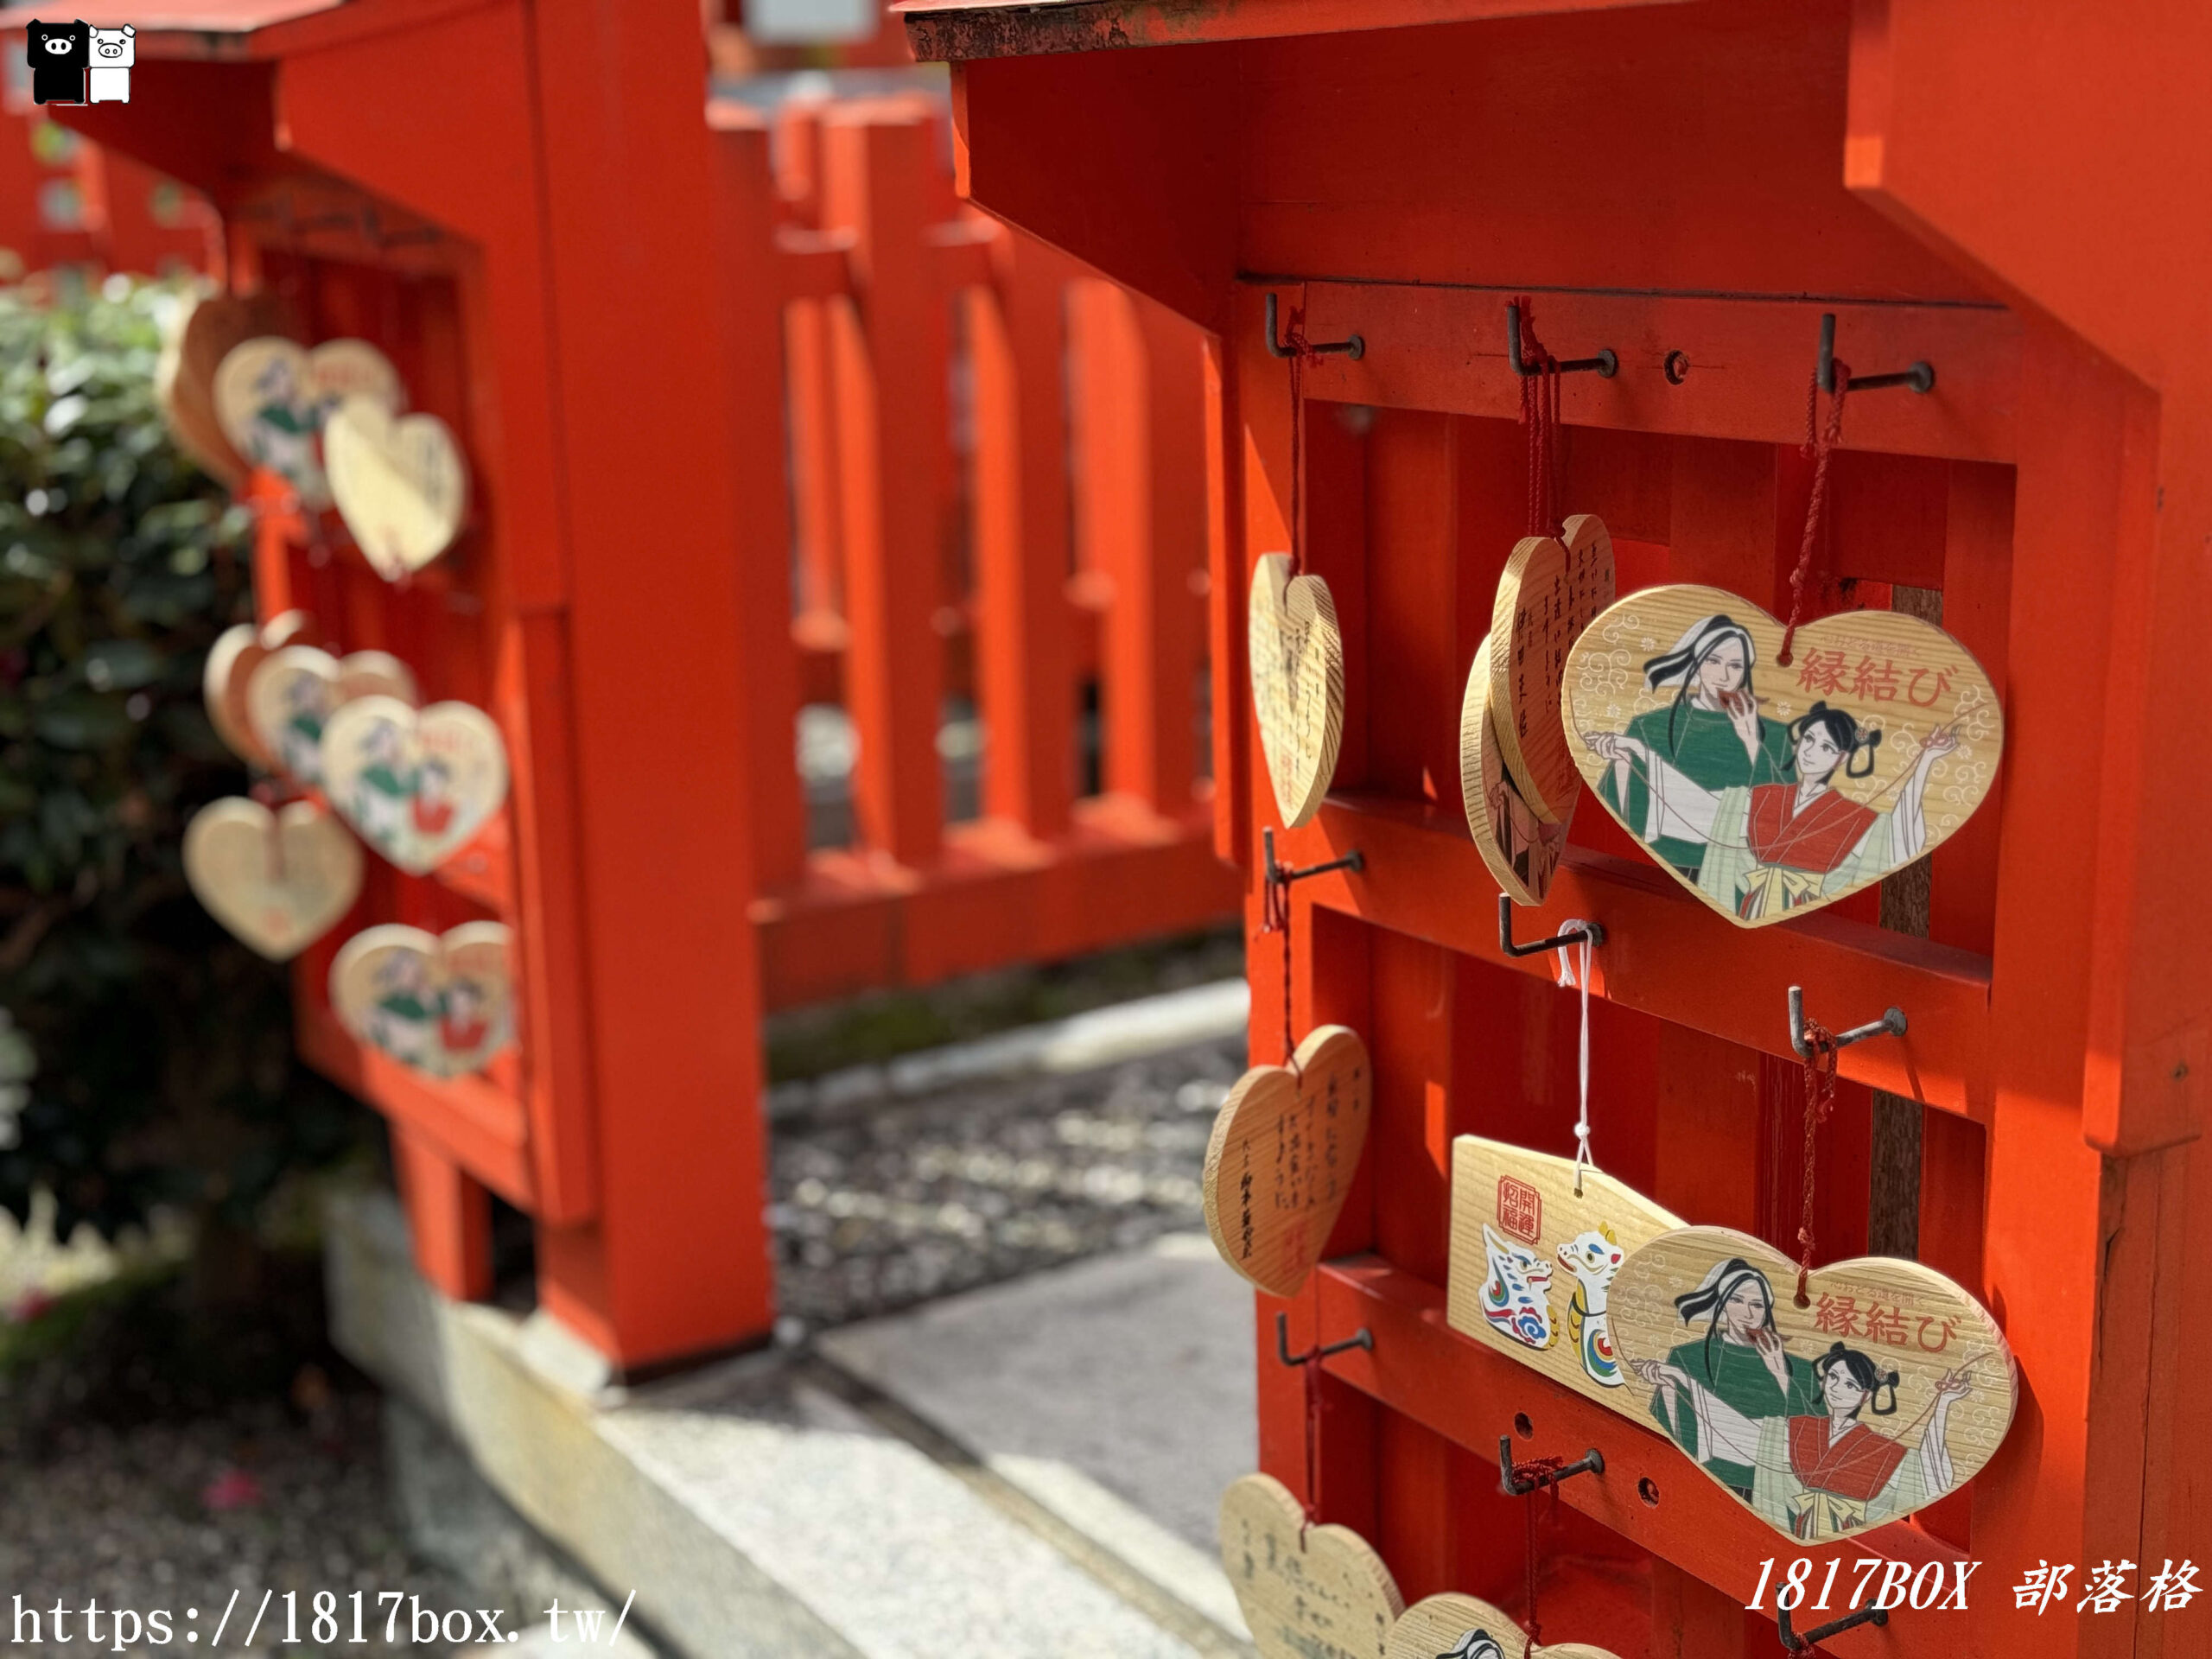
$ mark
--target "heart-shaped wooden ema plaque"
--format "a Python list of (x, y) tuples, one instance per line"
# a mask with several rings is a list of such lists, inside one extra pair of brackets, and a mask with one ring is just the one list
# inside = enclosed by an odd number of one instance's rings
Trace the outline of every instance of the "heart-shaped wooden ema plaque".
[(1779, 664), (1783, 625), (1742, 597), (1707, 587), (1674, 585), (1649, 588), (1618, 601), (1596, 619), (1571, 652), (1560, 696), (1578, 765), (1603, 804), (1683, 885), (1738, 925), (1758, 927), (1821, 907), (1878, 881), (1955, 835), (1991, 791), (2004, 744), (2003, 714), (1990, 679), (1967, 650), (1936, 626), (1885, 609), (1848, 612), (1800, 625), (1790, 664)]
[(249, 467), (225, 435), (215, 411), (212, 382), (221, 361), (233, 347), (256, 337), (290, 335), (297, 329), (293, 310), (271, 293), (251, 295), (219, 294), (208, 296), (192, 304), (165, 342), (156, 375), (156, 402), (178, 446), (218, 480), (235, 490), (245, 479)]
[(366, 397), (395, 413), (404, 403), (404, 391), (395, 368), (374, 346), (358, 340), (331, 340), (307, 351), (286, 338), (262, 337), (241, 342), (225, 356), (213, 379), (213, 406), (221, 430), (241, 458), (283, 476), (311, 510), (331, 505), (320, 441), (324, 422), (350, 396)]
[(363, 839), (401, 869), (417, 874), (434, 869), (465, 845), (502, 806), (510, 779), (503, 741), (495, 722), (476, 708), (456, 702), (437, 702), (418, 711), (394, 697), (370, 696), (347, 702), (333, 715), (325, 728), (321, 747), (322, 779), (329, 800)]
[(315, 646), (290, 645), (267, 654), (247, 677), (245, 703), (247, 727), (271, 764), (302, 785), (322, 784), (321, 737), (328, 720), (344, 703), (369, 695), (392, 697), (411, 705), (419, 697), (412, 673), (397, 658), (379, 651), (358, 652), (340, 659)]
[(476, 922), (461, 925), (439, 937), (410, 926), (384, 924), (349, 938), (333, 960), (329, 982), (331, 1003), (341, 1024), (359, 1040), (429, 1076), (448, 1078), (477, 1071), (513, 1040), (513, 1001), (510, 963), (510, 931), (502, 923)]
[(1585, 1167), (1579, 1182), (1573, 1160), (1478, 1136), (1461, 1135), (1452, 1142), (1452, 1227), (1446, 1320), (1454, 1328), (1638, 1422), (1649, 1421), (1645, 1402), (1630, 1388), (1611, 1326), (1610, 1289), (1628, 1254), (1683, 1224), (1658, 1204), (1595, 1167)]
[(1573, 812), (1572, 801), (1560, 822), (1548, 823), (1532, 811), (1504, 763), (1491, 708), (1489, 639), (1487, 635), (1475, 653), (1464, 694), (1459, 736), (1463, 806), (1478, 852), (1503, 891), (1517, 903), (1535, 906), (1542, 903), (1567, 841)]
[(1372, 1077), (1363, 1040), (1347, 1027), (1318, 1027), (1298, 1046), (1291, 1066), (1263, 1065), (1249, 1070), (1230, 1090), (1212, 1127), (1202, 1173), (1204, 1206), (1210, 1234), (1224, 1261), (1253, 1284), (1279, 1297), (1295, 1294), (1320, 1258), (1350, 1190), (1368, 1128)]
[(1386, 1659), (1391, 1632), (1403, 1609), (1402, 1599), (1387, 1567), (1361, 1535), (1339, 1524), (1308, 1525), (1300, 1504), (1288, 1489), (1269, 1476), (1255, 1473), (1234, 1481), (1223, 1495), (1219, 1530), (1223, 1564), (1261, 1659)]
[(1590, 622), (1614, 600), (1616, 579), (1612, 544), (1605, 525), (1595, 515), (1580, 514), (1566, 520), (1560, 538), (1529, 537), (1517, 543), (1498, 582), (1488, 645), (1491, 713), (1503, 763), (1529, 810), (1546, 823), (1565, 824), (1580, 792), (1577, 768), (1557, 716), (1557, 688), (1568, 652)]
[(1462, 1592), (1446, 1592), (1425, 1599), (1408, 1610), (1392, 1630), (1386, 1659), (1615, 1659), (1605, 1650), (1583, 1643), (1546, 1644), (1529, 1649), (1526, 1634), (1517, 1622), (1493, 1605)]
[(352, 835), (321, 806), (308, 801), (293, 801), (274, 813), (257, 801), (231, 797), (212, 803), (194, 815), (183, 833), (182, 860), (188, 880), (204, 907), (227, 930), (269, 961), (288, 961), (336, 925), (351, 908), (360, 891), (364, 860)]
[(396, 581), (435, 559), (451, 545), (462, 523), (466, 505), (466, 467), (458, 447), (445, 423), (422, 412), (397, 418), (373, 397), (348, 397), (326, 422), (323, 437), (324, 463), (332, 497), (345, 524), (372, 567), (388, 581)]
[(1331, 593), (1318, 575), (1293, 575), (1289, 555), (1268, 553), (1256, 561), (1252, 575), (1248, 612), (1248, 643), (1254, 711), (1280, 816), (1286, 827), (1301, 827), (1317, 813), (1332, 779), (1344, 729), (1344, 674), (1343, 642)]
[(1615, 1337), (1648, 1411), (1691, 1459), (1776, 1530), (1807, 1545), (1832, 1541), (1903, 1517), (1971, 1481), (1996, 1452), (2010, 1426), (2018, 1397), (2013, 1356), (1993, 1319), (1974, 1298), (1941, 1274), (1908, 1260), (1863, 1256), (1814, 1270), (1806, 1307), (1796, 1306), (1796, 1264), (1759, 1239), (1724, 1228), (1695, 1227), (1665, 1234), (1633, 1253), (1617, 1274), (1610, 1294)]
[(243, 760), (264, 768), (274, 768), (275, 762), (253, 730), (248, 709), (247, 693), (252, 674), (266, 658), (288, 645), (312, 643), (315, 631), (315, 620), (308, 613), (295, 610), (281, 613), (257, 629), (251, 624), (238, 624), (223, 632), (210, 650), (203, 669), (203, 694), (209, 721), (221, 741)]

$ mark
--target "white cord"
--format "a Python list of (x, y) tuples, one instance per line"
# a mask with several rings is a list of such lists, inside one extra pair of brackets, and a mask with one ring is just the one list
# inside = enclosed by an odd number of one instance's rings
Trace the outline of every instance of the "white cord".
[(1590, 925), (1578, 918), (1569, 918), (1560, 928), (1560, 934), (1580, 934), (1580, 974), (1571, 955), (1572, 946), (1558, 952), (1558, 983), (1563, 988), (1580, 988), (1581, 1002), (1579, 1058), (1579, 1114), (1576, 1124), (1575, 1196), (1582, 1197), (1584, 1171), (1596, 1168), (1590, 1149), (1591, 1128), (1589, 1115), (1590, 1054), (1590, 1005), (1592, 946)]

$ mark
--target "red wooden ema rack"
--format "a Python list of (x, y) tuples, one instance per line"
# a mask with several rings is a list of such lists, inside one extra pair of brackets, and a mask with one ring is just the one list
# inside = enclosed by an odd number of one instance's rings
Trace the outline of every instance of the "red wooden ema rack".
[[(165, 15), (139, 10), (132, 101), (68, 111), (71, 125), (205, 192), (231, 229), (233, 279), (287, 293), (315, 339), (358, 334), (393, 356), (412, 397), (459, 432), (472, 461), (475, 522), (445, 562), (397, 590), (344, 550), (327, 559), (297, 546), (261, 562), (260, 605), (305, 604), (342, 645), (391, 648), (413, 666), (427, 696), (477, 702), (503, 728), (515, 778), (505, 824), (456, 865), (422, 880), (380, 871), (352, 921), (301, 963), (296, 989), (305, 1052), (387, 1113), (422, 1267), (450, 1294), (479, 1294), (488, 1283), (488, 1191), (535, 1217), (540, 1302), (618, 1361), (637, 1365), (758, 1337), (773, 1315), (756, 1077), (757, 967), (748, 924), (746, 686), (734, 573), (751, 556), (749, 473), (726, 465), (739, 409), (775, 395), (766, 359), (730, 353), (721, 334), (734, 289), (771, 281), (765, 200), (756, 260), (729, 268), (705, 203), (716, 200), (715, 137), (705, 124), (698, 14), (680, 7), (530, 8), (373, 0), (334, 7), (212, 0)], [(331, 949), (355, 925), (395, 919), (437, 927), (492, 912), (515, 924), (526, 1043), (522, 1056), (467, 1081), (429, 1083), (358, 1049), (328, 1017), (322, 986)]]
[[(2212, 1313), (2212, 1276), (2177, 1268), (2212, 1209), (2200, 1135), (2212, 994), (2212, 884), (2190, 877), (2212, 788), (2177, 741), (2212, 607), (2212, 332), (2202, 327), (2212, 219), (2179, 211), (2175, 182), (2212, 174), (2212, 132), (2182, 86), (2212, 64), (2212, 17), (2171, 8), (2126, 38), (2090, 7), (2044, 8), (2031, 28), (1995, 0), (1595, 6), (1339, 0), (935, 5), (903, 8), (919, 54), (950, 61), (963, 183), (976, 202), (1179, 310), (1218, 339), (1227, 528), (1212, 583), (1220, 833), (1244, 861), (1254, 925), (1260, 831), (1300, 867), (1361, 849), (1365, 864), (1294, 888), (1294, 1023), (1350, 1022), (1372, 1052), (1376, 1104), (1361, 1177), (1309, 1292), (1257, 1308), (1262, 1465), (1376, 1542), (1409, 1599), (1454, 1588), (1516, 1604), (1524, 1566), (1520, 1502), (1497, 1492), (1495, 1447), (1525, 1417), (1527, 1452), (1606, 1451), (1609, 1473), (1560, 1489), (1573, 1518), (1547, 1554), (1545, 1638), (1703, 1659), (1777, 1650), (1775, 1625), (1745, 1610), (1760, 1558), (1797, 1553), (1715, 1495), (1665, 1444), (1443, 1327), (1451, 1139), (1471, 1130), (1566, 1154), (1574, 1113), (1574, 1001), (1496, 948), (1496, 895), (1459, 820), (1456, 722), (1466, 668), (1524, 516), (1526, 469), (1504, 308), (1530, 294), (1546, 345), (1567, 358), (1612, 349), (1621, 372), (1565, 381), (1567, 510), (1601, 513), (1617, 539), (1624, 590), (1666, 580), (1713, 583), (1780, 611), (1805, 512), (1805, 399), (1824, 313), (1862, 371), (1937, 364), (1935, 391), (1853, 397), (1836, 471), (1828, 607), (1941, 594), (1943, 621), (2000, 684), (2010, 729), (1999, 796), (1933, 857), (1924, 912), (1909, 930), (1872, 891), (1818, 916), (1745, 935), (1683, 894), (1593, 808), (1579, 815), (1560, 883), (1528, 933), (1582, 915), (1605, 925), (1592, 1116), (1605, 1166), (1682, 1215), (1794, 1243), (1802, 1084), (1788, 1045), (1787, 987), (1834, 1025), (1908, 1010), (1906, 1038), (1853, 1047), (1820, 1159), (1823, 1255), (1901, 1246), (1982, 1294), (2019, 1357), (2024, 1402), (2005, 1448), (1971, 1487), (1872, 1543), (1985, 1560), (1967, 1613), (1901, 1615), (1829, 1642), (1838, 1656), (2171, 1654), (2199, 1642), (2175, 1615), (2016, 1617), (2007, 1589), (2039, 1560), (2203, 1559), (2207, 1516), (2190, 1471), (2212, 1451), (2212, 1402), (2193, 1383)], [(1347, 728), (1333, 797), (1313, 825), (1282, 837), (1254, 739), (1243, 652), (1246, 571), (1287, 541), (1292, 449), (1287, 373), (1262, 340), (1268, 295), (1305, 308), (1309, 338), (1365, 343), (1309, 366), (1304, 454), (1308, 566), (1329, 579), (1348, 640)], [(1370, 1327), (1376, 1346), (1325, 1361), (1317, 1467), (1308, 1472), (1303, 1383), (1274, 1359), (1274, 1313), (1287, 1306), (1298, 1346)], [(1253, 953), (1255, 1053), (1280, 1046), (1281, 957)]]
[[(233, 280), (289, 297), (312, 339), (362, 336), (392, 356), (417, 405), (444, 419), (472, 459), (474, 521), (454, 552), (394, 588), (344, 544), (263, 525), (256, 596), (264, 616), (300, 605), (340, 649), (388, 648), (413, 666), (427, 695), (485, 707), (503, 728), (515, 776), (508, 811), (453, 861), (423, 880), (378, 867), (355, 916), (300, 962), (295, 994), (303, 1052), (388, 1116), (420, 1267), (456, 1297), (488, 1288), (490, 1193), (534, 1218), (540, 1302), (625, 1365), (653, 1364), (765, 1337), (773, 1320), (758, 1090), (760, 1010), (1204, 926), (1235, 912), (1237, 880), (1215, 853), (1211, 792), (1195, 741), (1219, 465), (1202, 333), (1189, 321), (957, 203), (942, 151), (942, 102), (907, 96), (791, 107), (774, 166), (761, 118), (707, 101), (696, 13), (606, 3), (548, 19), (519, 4), (359, 0), (341, 7), (208, 0), (203, 10), (136, 17), (143, 61), (132, 103), (70, 110), (71, 124), (205, 190), (226, 219)], [(476, 1078), (431, 1083), (355, 1045), (328, 1012), (325, 977), (342, 938), (372, 921), (443, 928), (489, 915), (512, 925), (523, 988), (520, 1052)], [(841, 702), (856, 736), (854, 844), (812, 850), (792, 738), (803, 700)], [(991, 738), (979, 819), (945, 825), (938, 715), (946, 691), (970, 696)], [(1076, 736), (1086, 681), (1104, 725), (1095, 789), (1079, 781)], [(957, 309), (974, 400), (961, 453), (950, 408)], [(466, 96), (422, 86), (422, 64), (467, 64)]]

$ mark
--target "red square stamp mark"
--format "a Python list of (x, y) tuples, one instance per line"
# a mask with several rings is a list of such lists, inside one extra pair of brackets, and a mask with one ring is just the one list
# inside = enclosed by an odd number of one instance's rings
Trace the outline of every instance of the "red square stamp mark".
[(1541, 1192), (1532, 1185), (1510, 1176), (1501, 1176), (1498, 1180), (1497, 1199), (1497, 1221), (1503, 1230), (1532, 1245), (1538, 1243), (1541, 1233)]

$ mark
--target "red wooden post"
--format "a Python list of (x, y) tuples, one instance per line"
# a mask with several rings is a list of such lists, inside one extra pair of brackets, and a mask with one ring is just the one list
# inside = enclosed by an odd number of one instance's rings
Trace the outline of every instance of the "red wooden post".
[(1072, 732), (1076, 712), (1067, 588), (1070, 571), (1065, 380), (1065, 298), (1073, 263), (1031, 238), (1007, 232), (994, 243), (995, 285), (966, 289), (967, 334), (975, 386), (976, 620), (978, 694), (987, 737), (984, 808), (987, 814), (1011, 820), (1040, 840), (1066, 828), (1072, 794)]
[(396, 1123), (390, 1133), (395, 1173), (409, 1217), (414, 1259), (423, 1276), (446, 1295), (460, 1300), (480, 1299), (493, 1290), (489, 1201), (485, 1189), (431, 1141), (415, 1130)]
[(800, 664), (794, 644), (785, 447), (785, 360), (776, 349), (787, 308), (772, 245), (776, 210), (766, 128), (747, 111), (714, 108), (716, 262), (728, 278), (719, 314), (732, 377), (742, 391), (727, 400), (730, 421), (726, 465), (739, 495), (735, 529), (741, 540), (734, 570), (738, 609), (754, 891), (798, 880), (804, 874), (807, 846), (806, 802), (793, 757), (800, 698)]
[(852, 232), (854, 299), (830, 306), (838, 402), (844, 414), (840, 446), (849, 648), (844, 685), (859, 743), (853, 794), (864, 844), (908, 867), (927, 864), (941, 842), (942, 789), (936, 742), (942, 685), (941, 645), (935, 632), (945, 503), (941, 486), (947, 426), (948, 302), (924, 259), (933, 134), (922, 117), (859, 106), (838, 110), (827, 123), (823, 213), (825, 228)]

